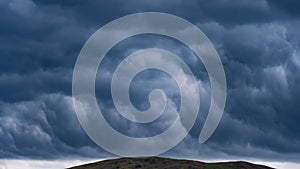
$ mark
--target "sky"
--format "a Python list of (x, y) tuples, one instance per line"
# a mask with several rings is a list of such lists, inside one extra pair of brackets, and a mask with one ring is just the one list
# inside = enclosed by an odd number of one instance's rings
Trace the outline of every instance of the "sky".
[(145, 125), (131, 122), (119, 115), (113, 105), (110, 90), (112, 75), (118, 64), (127, 56), (137, 50), (156, 47), (170, 51), (179, 56), (189, 66), (199, 83), (200, 91), (200, 109), (195, 124), (186, 138), (175, 147), (161, 156), (206, 160), (228, 160), (243, 159), (260, 162), (264, 164), (277, 164), (278, 168), (288, 168), (300, 164), (300, 108), (299, 104), (300, 94), (300, 31), (300, 2), (296, 0), (279, 1), (265, 0), (243, 0), (237, 1), (223, 0), (209, 1), (197, 0), (185, 1), (181, 0), (163, 1), (134, 0), (130, 1), (114, 0), (107, 1), (77, 0), (68, 1), (50, 0), (0, 0), (0, 153), (0, 167), (17, 163), (13, 161), (25, 160), (54, 162), (57, 168), (59, 161), (79, 161), (83, 159), (100, 159), (116, 157), (95, 144), (82, 129), (75, 113), (72, 100), (72, 76), (75, 63), (81, 49), (89, 37), (100, 28), (111, 21), (123, 16), (139, 12), (162, 12), (172, 14), (188, 20), (202, 30), (216, 48), (222, 62), (226, 76), (227, 86), (227, 100), (223, 116), (218, 127), (210, 139), (202, 145), (197, 140), (210, 105), (210, 85), (208, 75), (202, 63), (189, 48), (177, 40), (164, 36), (151, 34), (139, 35), (121, 41), (108, 52), (99, 67), (95, 81), (97, 101), (106, 119), (113, 128), (124, 134), (135, 137), (147, 137), (157, 135), (170, 127), (174, 118), (173, 114), (180, 106), (180, 93), (175, 81), (165, 73), (155, 70), (147, 70), (140, 73), (133, 79), (129, 92), (132, 103), (137, 109), (145, 110), (149, 107), (148, 96), (150, 91), (157, 88), (164, 90), (169, 100), (165, 114), (155, 122)]

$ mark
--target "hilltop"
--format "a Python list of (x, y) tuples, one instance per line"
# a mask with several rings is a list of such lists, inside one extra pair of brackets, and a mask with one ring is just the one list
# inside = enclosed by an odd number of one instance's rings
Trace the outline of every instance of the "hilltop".
[(209, 163), (197, 161), (178, 159), (165, 158), (159, 157), (142, 157), (140, 158), (123, 158), (106, 160), (98, 162), (83, 165), (69, 168), (70, 169), (274, 169), (269, 167), (250, 163), (242, 161), (232, 162)]

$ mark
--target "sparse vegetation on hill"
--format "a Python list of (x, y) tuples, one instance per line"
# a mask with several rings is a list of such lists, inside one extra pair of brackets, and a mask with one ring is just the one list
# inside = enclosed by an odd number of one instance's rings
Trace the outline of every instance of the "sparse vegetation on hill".
[(207, 163), (196, 161), (186, 160), (174, 159), (158, 157), (145, 157), (141, 158), (123, 158), (106, 160), (94, 163), (84, 165), (70, 168), (71, 169), (273, 169), (266, 166), (258, 165), (246, 162), (241, 161), (237, 162), (233, 162), (211, 163)]

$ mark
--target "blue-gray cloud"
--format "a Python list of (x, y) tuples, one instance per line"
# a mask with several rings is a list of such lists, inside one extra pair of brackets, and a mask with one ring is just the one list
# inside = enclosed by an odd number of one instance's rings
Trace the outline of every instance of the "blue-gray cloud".
[[(96, 85), (97, 96), (107, 113), (114, 113), (109, 87), (112, 73), (115, 67), (124, 57), (133, 51), (147, 47), (160, 47), (171, 51), (179, 55), (190, 65), (203, 87), (201, 91), (201, 113), (189, 136), (179, 145), (168, 153), (177, 156), (186, 155), (214, 157), (231, 156), (241, 156), (279, 160), (292, 160), (299, 161), (300, 145), (299, 125), (300, 109), (298, 102), (300, 95), (300, 55), (299, 51), (300, 37), (298, 29), (300, 25), (298, 1), (271, 1), (261, 0), (249, 1), (243, 0), (238, 2), (227, 0), (209, 2), (205, 1), (135, 1), (126, 2), (121, 0), (105, 1), (57, 1), (37, 0), (11, 1), (5, 0), (0, 2), (0, 59), (0, 158), (28, 157), (33, 158), (56, 158), (77, 156), (96, 157), (110, 156), (106, 152), (99, 148), (84, 134), (75, 115), (71, 102), (72, 72), (77, 56), (83, 44), (92, 33), (109, 21), (131, 13), (149, 11), (167, 12), (185, 18), (198, 26), (212, 41), (219, 53), (225, 69), (228, 86), (228, 96), (224, 117), (212, 138), (206, 144), (198, 145), (197, 138), (209, 106), (210, 92), (207, 74), (202, 64), (187, 47), (174, 40), (160, 36), (148, 35), (131, 38), (119, 44), (110, 51), (97, 75)], [(142, 110), (148, 107), (147, 97), (150, 90), (157, 87), (165, 88), (171, 101), (170, 110), (178, 108), (178, 88), (170, 78), (163, 74), (149, 71), (137, 76), (130, 91), (134, 106)], [(107, 114), (107, 119), (117, 129), (126, 134), (140, 136), (156, 134), (167, 128), (169, 124), (163, 122), (168, 116), (147, 127), (130, 123), (120, 116)], [(143, 133), (146, 129), (149, 133)]]

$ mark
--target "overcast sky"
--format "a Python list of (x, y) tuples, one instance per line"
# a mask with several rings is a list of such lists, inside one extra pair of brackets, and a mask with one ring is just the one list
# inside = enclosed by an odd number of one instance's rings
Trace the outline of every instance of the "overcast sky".
[(152, 1), (136, 0), (132, 1), (114, 0), (105, 1), (79, 0), (66, 1), (54, 0), (0, 0), (0, 150), (0, 158), (14, 160), (18, 159), (43, 160), (54, 160), (90, 158), (107, 158), (115, 156), (98, 147), (83, 131), (75, 114), (72, 101), (72, 74), (76, 59), (83, 45), (92, 34), (104, 25), (115, 19), (132, 13), (152, 11), (169, 13), (183, 18), (198, 26), (207, 36), (215, 47), (223, 63), (227, 82), (227, 101), (222, 120), (212, 137), (205, 144), (199, 144), (197, 140), (210, 104), (210, 86), (207, 73), (204, 67), (191, 50), (180, 42), (164, 36), (148, 34), (129, 38), (114, 46), (107, 54), (97, 73), (96, 92), (98, 103), (110, 125), (125, 135), (140, 137), (152, 136), (161, 133), (169, 127), (174, 117), (170, 114), (180, 107), (180, 93), (174, 79), (162, 72), (154, 70), (144, 71), (135, 77), (129, 90), (132, 103), (137, 109), (146, 110), (149, 106), (147, 99), (150, 91), (156, 88), (164, 89), (169, 100), (166, 113), (155, 122), (145, 125), (133, 123), (118, 115), (112, 103), (112, 97), (110, 92), (111, 76), (118, 64), (129, 54), (140, 49), (153, 47), (165, 49), (178, 55), (188, 64), (199, 82), (201, 99), (200, 113), (194, 126), (187, 137), (174, 148), (163, 155), (174, 157), (198, 159), (250, 159), (258, 161), (266, 161), (300, 163), (300, 48), (300, 1), (294, 0), (281, 1), (263, 0), (246, 0), (232, 1), (228, 0), (206, 1), (199, 0), (191, 1), (178, 0), (166, 1)]

